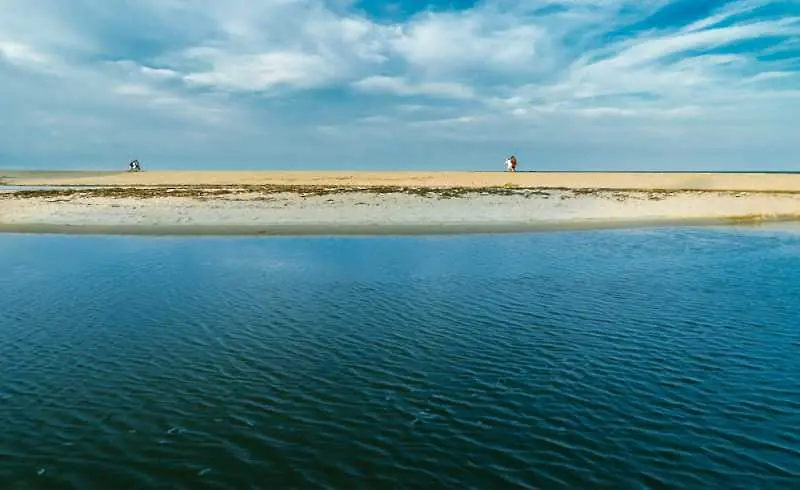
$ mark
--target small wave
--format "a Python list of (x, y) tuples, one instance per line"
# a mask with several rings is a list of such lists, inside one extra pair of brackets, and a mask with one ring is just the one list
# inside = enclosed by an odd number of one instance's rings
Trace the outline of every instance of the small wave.
[[(779, 246), (753, 245), (748, 234), (661, 230), (447, 239), (190, 240), (127, 242), (120, 239), (15, 237), (14, 254), (0, 254), (0, 270), (27, 270), (0, 276), (0, 417), (4, 422), (2, 480), (31, 486), (33, 480), (81, 488), (211, 485), (216, 488), (285, 487), (391, 487), (574, 488), (622, 487), (787, 488), (800, 479), (800, 440), (796, 435), (800, 397), (793, 374), (800, 371), (794, 303), (800, 281), (796, 239), (781, 237)], [(267, 269), (217, 263), (208, 257), (238, 254), (243, 248), (253, 257), (305, 266)]]

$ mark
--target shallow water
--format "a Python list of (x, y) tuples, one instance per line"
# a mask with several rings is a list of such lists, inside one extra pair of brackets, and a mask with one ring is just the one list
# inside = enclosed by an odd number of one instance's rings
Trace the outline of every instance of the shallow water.
[(797, 488), (800, 480), (800, 234), (767, 229), (669, 229), (490, 236), (345, 238), (157, 238), (0, 235), (0, 437), (0, 488), (43, 488), (453, 488)]

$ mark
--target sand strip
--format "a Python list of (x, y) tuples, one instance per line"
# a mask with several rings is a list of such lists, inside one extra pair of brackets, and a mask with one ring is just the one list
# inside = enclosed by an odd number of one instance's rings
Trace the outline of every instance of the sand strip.
[(159, 186), (311, 186), (475, 188), (513, 186), (523, 188), (646, 190), (702, 190), (768, 192), (800, 192), (800, 173), (691, 173), (681, 172), (667, 173), (645, 172), (521, 172), (513, 174), (504, 172), (370, 172), (260, 171), (146, 171), (141, 173), (55, 172), (7, 172), (0, 172), (8, 183), (23, 185)]
[(177, 188), (142, 189), (111, 189), (64, 191), (38, 191), (0, 194), (0, 231), (34, 233), (152, 234), (159, 235), (286, 235), (470, 233), (490, 233), (689, 224), (754, 223), (800, 219), (800, 194), (752, 192), (680, 191), (607, 191), (512, 189), (454, 190), (408, 189), (404, 191), (333, 189), (304, 193), (246, 188)]

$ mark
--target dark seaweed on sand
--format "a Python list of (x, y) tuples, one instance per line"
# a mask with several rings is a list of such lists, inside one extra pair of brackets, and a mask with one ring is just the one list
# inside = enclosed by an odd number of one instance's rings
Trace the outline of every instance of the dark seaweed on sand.
[[(554, 194), (561, 199), (568, 199), (590, 196), (621, 201), (630, 200), (662, 200), (678, 194), (702, 194), (711, 193), (733, 195), (740, 198), (753, 192), (722, 191), (649, 189), (561, 188), (528, 187), (524, 188), (508, 184), (500, 187), (422, 187), (388, 186), (274, 185), (221, 185), (167, 186), (121, 186), (90, 188), (23, 189), (0, 194), (0, 199), (31, 198), (129, 198), (144, 199), (170, 197), (191, 198), (202, 200), (220, 198), (234, 200), (239, 196), (247, 195), (247, 201), (270, 200), (277, 194), (295, 194), (303, 198), (361, 193), (378, 195), (401, 194), (437, 199), (449, 199), (480, 195), (550, 198)], [(773, 194), (785, 194), (789, 192), (769, 192)]]

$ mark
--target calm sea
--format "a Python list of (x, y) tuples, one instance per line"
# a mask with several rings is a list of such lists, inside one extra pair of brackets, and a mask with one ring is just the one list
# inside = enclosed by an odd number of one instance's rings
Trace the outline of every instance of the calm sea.
[(157, 238), (0, 235), (0, 488), (5, 489), (496, 489), (529, 488), (552, 489), (800, 489), (800, 232), (690, 228), (489, 236), (338, 238)]

